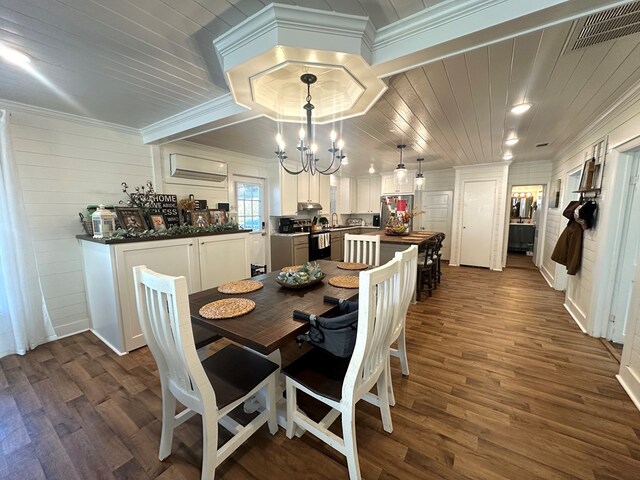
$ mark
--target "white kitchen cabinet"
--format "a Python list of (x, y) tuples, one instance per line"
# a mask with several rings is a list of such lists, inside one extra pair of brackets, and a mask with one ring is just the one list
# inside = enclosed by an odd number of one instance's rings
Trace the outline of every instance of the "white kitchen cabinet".
[(122, 354), (146, 345), (138, 319), (132, 268), (138, 265), (144, 265), (153, 270), (170, 276), (185, 276), (189, 294), (214, 287), (226, 281), (237, 280), (251, 276), (248, 243), (249, 233), (235, 233), (208, 236), (109, 244), (87, 240), (81, 240), (88, 309), (92, 324), (92, 331), (117, 353)]
[[(296, 176), (297, 180), (297, 201), (304, 203), (313, 201), (311, 197), (311, 177), (315, 177), (308, 173), (304, 172)], [(315, 191), (317, 192), (318, 189), (316, 185)]]
[(357, 186), (356, 179), (351, 177), (341, 177), (339, 180), (339, 190), (338, 213), (345, 214), (356, 213), (357, 209), (357, 200), (356, 195)]
[(414, 194), (414, 184), (413, 180), (416, 175), (409, 171), (408, 174), (409, 180), (407, 184), (401, 185), (395, 185), (393, 181), (393, 174), (386, 174), (381, 176), (382, 182), (382, 194)]
[(297, 176), (297, 198), (298, 202), (303, 202), (320, 203), (323, 208), (321, 213), (328, 213), (330, 209), (329, 204), (330, 180), (329, 176), (317, 173), (314, 175), (307, 173), (303, 173)]
[(198, 237), (198, 242), (200, 263), (201, 291), (216, 287), (225, 282), (247, 278), (251, 276), (250, 267), (251, 261), (250, 257), (249, 238), (248, 234), (240, 238), (232, 234)]
[(357, 213), (379, 213), (380, 207), (381, 183), (380, 177), (376, 175), (365, 177), (358, 177), (356, 191), (357, 189), (357, 200), (356, 204)]
[(298, 176), (293, 175), (286, 173), (278, 163), (272, 167), (270, 178), (270, 210), (269, 214), (275, 216), (297, 215), (298, 191)]

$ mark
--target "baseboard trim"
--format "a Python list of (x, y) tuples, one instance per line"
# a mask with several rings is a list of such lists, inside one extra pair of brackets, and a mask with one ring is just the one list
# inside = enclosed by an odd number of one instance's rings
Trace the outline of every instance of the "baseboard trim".
[(88, 318), (78, 321), (54, 327), (54, 329), (57, 335), (57, 338), (63, 338), (79, 333), (89, 330), (90, 326), (90, 322)]
[(551, 288), (555, 289), (553, 283), (554, 283), (554, 279), (553, 277), (543, 265), (540, 269), (540, 271), (543, 277), (548, 284)]
[(119, 356), (123, 356), (127, 354), (129, 352), (122, 352), (117, 349), (94, 329), (90, 329), (88, 330), (92, 333), (106, 345)]
[(575, 322), (579, 327), (583, 333), (588, 334), (587, 331), (583, 325), (586, 321), (586, 319), (582, 313), (573, 302), (572, 303), (568, 297), (563, 305)]
[[(640, 400), (634, 391), (631, 387), (625, 380), (621, 374), (616, 374), (616, 378), (619, 382), (634, 404), (639, 411), (640, 409)], [(627, 367), (622, 367), (625, 368)]]
[(83, 330), (76, 331), (62, 335), (58, 335), (56, 339), (54, 340), (58, 340), (75, 335), (88, 331), (90, 331), (90, 328), (86, 327), (88, 328), (81, 329)]

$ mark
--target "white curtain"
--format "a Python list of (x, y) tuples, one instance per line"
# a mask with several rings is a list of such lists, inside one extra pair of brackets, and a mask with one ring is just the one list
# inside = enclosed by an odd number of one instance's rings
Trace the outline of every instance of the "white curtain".
[(56, 338), (49, 316), (41, 287), (31, 235), (25, 216), (24, 203), (16, 166), (13, 157), (9, 129), (9, 114), (4, 110), (0, 110), (0, 205), (2, 206), (0, 216), (0, 357), (14, 353), (23, 354), (28, 350)]

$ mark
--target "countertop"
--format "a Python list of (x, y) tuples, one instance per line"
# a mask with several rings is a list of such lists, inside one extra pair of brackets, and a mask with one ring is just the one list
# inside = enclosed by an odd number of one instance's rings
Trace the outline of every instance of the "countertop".
[(380, 242), (383, 243), (405, 245), (420, 245), (432, 239), (438, 235), (442, 235), (442, 233), (440, 232), (419, 230), (406, 235), (393, 235), (381, 234)]
[[(349, 227), (344, 227), (324, 229), (314, 233), (328, 233), (340, 231), (347, 231), (351, 230), (360, 229), (381, 230), (381, 227), (371, 226), (353, 226)], [(296, 237), (294, 236), (307, 236), (311, 233), (309, 232), (285, 233), (273, 232), (271, 236)]]
[(252, 230), (244, 230), (232, 230), (220, 232), (208, 232), (188, 234), (147, 237), (139, 238), (141, 237), (123, 238), (108, 238), (104, 239), (100, 238), (94, 238), (88, 235), (76, 235), (76, 239), (97, 243), (110, 245), (113, 244), (119, 244), (141, 242), (149, 241), (166, 240), (194, 237), (201, 237), (219, 235), (224, 235), (242, 233), (248, 233)]

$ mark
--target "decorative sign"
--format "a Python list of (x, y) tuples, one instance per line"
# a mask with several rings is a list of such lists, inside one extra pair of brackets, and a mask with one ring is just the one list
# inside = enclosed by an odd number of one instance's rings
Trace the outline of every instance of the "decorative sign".
[(166, 221), (166, 227), (169, 228), (175, 225), (179, 225), (180, 221), (178, 208), (177, 195), (169, 194), (156, 194), (155, 197), (160, 210), (165, 217)]

